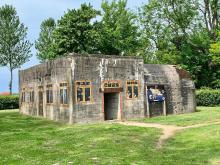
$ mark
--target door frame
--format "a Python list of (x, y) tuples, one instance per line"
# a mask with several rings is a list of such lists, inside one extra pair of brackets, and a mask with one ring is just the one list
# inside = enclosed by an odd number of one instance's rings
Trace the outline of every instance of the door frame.
[(117, 93), (118, 95), (118, 102), (119, 106), (118, 104), (118, 110), (117, 119), (114, 120), (122, 120), (122, 114), (123, 106), (122, 97), (122, 93), (120, 92), (103, 92), (102, 95), (102, 108), (103, 118), (105, 122), (105, 95), (104, 97), (105, 93)]

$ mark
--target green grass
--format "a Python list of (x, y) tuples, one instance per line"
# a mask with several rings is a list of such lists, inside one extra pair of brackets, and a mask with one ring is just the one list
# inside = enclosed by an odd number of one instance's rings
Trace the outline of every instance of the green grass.
[(0, 112), (0, 137), (1, 141), (0, 146), (0, 164), (17, 164), (28, 165), (47, 164), (49, 165), (57, 163), (62, 164), (68, 164), (68, 162), (73, 162), (73, 164), (130, 164), (135, 162), (139, 164), (144, 162), (148, 162), (148, 159), (155, 148), (156, 143), (160, 134), (160, 130), (152, 128), (129, 127), (116, 124), (103, 124), (75, 125), (70, 126), (41, 119), (31, 118), (33, 117), (22, 116), (17, 112), (7, 111), (9, 112)]
[(0, 113), (4, 113), (4, 112), (8, 113), (13, 112), (18, 112), (18, 109), (7, 109), (5, 110), (0, 110)]
[[(156, 149), (156, 144), (161, 133), (160, 129), (135, 127), (108, 123), (80, 125), (67, 125), (50, 121), (43, 119), (29, 117), (20, 115), (17, 111), (0, 111), (0, 164), (14, 165), (18, 164), (27, 165), (51, 165), (56, 163), (60, 165), (77, 164), (85, 165), (94, 164), (104, 164), (111, 165), (122, 164), (129, 165), (133, 164), (144, 165), (203, 165), (220, 164), (220, 125), (211, 125), (198, 128), (193, 128), (182, 131), (165, 143), (162, 149)], [(203, 108), (198, 108), (202, 111), (191, 114), (191, 123), (202, 123), (216, 120), (220, 114), (219, 108), (206, 108), (208, 112)], [(168, 116), (168, 120), (175, 117), (175, 121), (180, 120), (184, 120), (185, 115), (180, 115), (176, 116)], [(209, 115), (212, 111), (214, 115)], [(208, 113), (209, 117), (205, 117)], [(218, 116), (215, 118), (212, 116)]]
[(164, 147), (160, 156), (159, 160), (161, 160), (160, 164), (170, 164), (170, 163), (172, 159), (172, 164), (176, 164), (181, 165), (181, 164), (188, 165), (203, 165), (214, 164), (219, 165), (220, 163), (220, 125), (211, 125), (209, 126), (208, 126), (197, 128), (188, 129), (178, 134), (173, 138), (169, 139), (168, 143), (166, 143)]
[(186, 126), (190, 125), (199, 124), (210, 122), (220, 121), (220, 107), (198, 107), (196, 112), (187, 114), (175, 115), (162, 116), (150, 118), (138, 119), (134, 119), (137, 121), (151, 123), (157, 123), (173, 125), (182, 126)]

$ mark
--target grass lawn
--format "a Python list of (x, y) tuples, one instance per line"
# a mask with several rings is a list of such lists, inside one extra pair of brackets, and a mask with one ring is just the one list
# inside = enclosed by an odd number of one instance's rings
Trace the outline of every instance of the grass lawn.
[(157, 163), (163, 165), (165, 164), (170, 165), (168, 164), (185, 165), (219, 165), (220, 163), (220, 125), (212, 125), (208, 126), (197, 128), (188, 129), (182, 132), (177, 134), (172, 138), (168, 140), (168, 141), (163, 148), (161, 154), (157, 154), (159, 155), (159, 161), (161, 162)]
[[(168, 140), (165, 144), (162, 149), (156, 149), (156, 144), (161, 133), (160, 129), (150, 128), (146, 128), (106, 123), (99, 124), (79, 125), (67, 125), (45, 120), (20, 115), (17, 111), (0, 111), (0, 164), (45, 165), (57, 164), (55, 165), (80, 164), (84, 165), (93, 164), (126, 164), (133, 165), (137, 164), (146, 165), (169, 165), (220, 164), (220, 125), (212, 125), (199, 128), (191, 128), (179, 133), (174, 137)], [(202, 123), (206, 115), (205, 109), (192, 115), (200, 115), (202, 121), (199, 121), (199, 116), (195, 117), (197, 123)], [(220, 111), (213, 109), (210, 111), (220, 118)], [(185, 118), (185, 114), (177, 116), (180, 121), (181, 117)], [(171, 117), (176, 118), (176, 116), (168, 116), (170, 122)]]
[(76, 125), (71, 126), (40, 119), (19, 115), (19, 113), (10, 111), (6, 112), (0, 111), (0, 164), (37, 165), (47, 164), (50, 165), (57, 163), (66, 165), (69, 162), (73, 164), (129, 164), (133, 163), (144, 164), (144, 162), (150, 162), (149, 158), (151, 154), (155, 150), (155, 146), (160, 134), (160, 130), (152, 128), (131, 127), (108, 123), (104, 124)]
[(187, 126), (197, 124), (199, 124), (211, 122), (220, 121), (220, 107), (197, 107), (197, 111), (193, 113), (177, 115), (172, 115), (155, 117), (151, 118), (138, 119), (134, 119), (137, 121), (151, 123), (157, 123), (174, 125), (181, 126)]

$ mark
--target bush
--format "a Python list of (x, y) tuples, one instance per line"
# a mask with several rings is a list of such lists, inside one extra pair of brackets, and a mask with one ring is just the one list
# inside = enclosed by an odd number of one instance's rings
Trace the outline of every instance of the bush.
[(19, 107), (19, 96), (17, 95), (5, 95), (7, 96), (0, 95), (0, 110), (9, 109), (18, 109)]
[(218, 89), (219, 90), (215, 89), (202, 89), (197, 91), (196, 92), (196, 97), (197, 105), (200, 106), (216, 106), (220, 105), (220, 90)]

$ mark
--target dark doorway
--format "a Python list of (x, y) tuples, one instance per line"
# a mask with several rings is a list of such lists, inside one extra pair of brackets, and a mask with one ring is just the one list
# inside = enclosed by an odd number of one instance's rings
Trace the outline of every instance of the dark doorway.
[(119, 93), (104, 93), (104, 108), (105, 120), (113, 120), (118, 118), (119, 101)]
[(39, 114), (39, 116), (43, 116), (43, 91), (39, 91), (38, 95), (39, 99), (38, 98), (39, 102), (38, 108)]
[(149, 107), (149, 112), (150, 116), (157, 116), (166, 115), (166, 105), (165, 107), (166, 101), (166, 93), (164, 85), (159, 85), (155, 84), (157, 85), (147, 85), (147, 89), (146, 94), (148, 99)]

